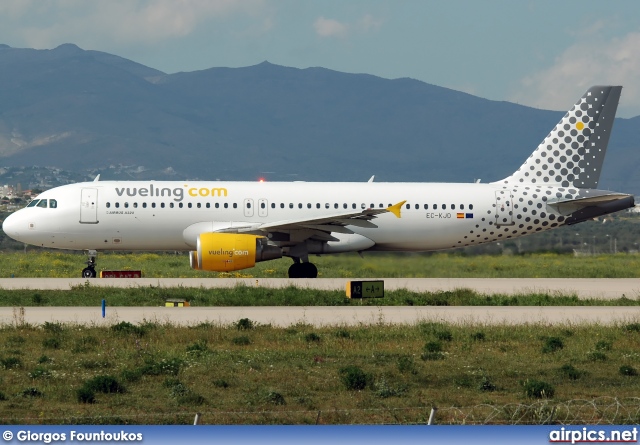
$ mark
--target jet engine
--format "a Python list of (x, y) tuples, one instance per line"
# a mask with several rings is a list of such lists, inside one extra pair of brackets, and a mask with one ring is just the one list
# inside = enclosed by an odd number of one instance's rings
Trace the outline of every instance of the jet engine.
[(268, 244), (267, 239), (256, 235), (219, 233), (201, 233), (197, 239), (197, 250), (190, 252), (190, 264), (193, 269), (199, 270), (225, 272), (250, 268), (257, 262), (281, 258), (283, 253), (279, 247)]

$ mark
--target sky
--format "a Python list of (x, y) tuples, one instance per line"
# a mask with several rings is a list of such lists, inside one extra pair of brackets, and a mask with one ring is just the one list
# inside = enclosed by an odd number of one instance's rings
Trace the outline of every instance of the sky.
[(640, 0), (591, 1), (557, 0), (190, 0), (0, 0), (0, 43), (22, 48), (51, 49), (63, 43), (73, 43), (82, 48), (112, 53), (168, 73), (199, 70), (214, 67), (238, 67), (254, 65), (264, 61), (297, 68), (322, 67), (344, 72), (371, 74), (386, 78), (408, 77), (493, 100), (504, 100), (543, 109), (568, 110), (588, 87), (595, 84), (615, 84), (624, 86), (618, 113), (620, 117), (640, 116)]

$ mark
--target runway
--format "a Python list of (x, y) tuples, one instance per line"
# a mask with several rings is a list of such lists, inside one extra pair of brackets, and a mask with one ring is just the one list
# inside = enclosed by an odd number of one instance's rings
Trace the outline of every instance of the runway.
[(304, 323), (316, 326), (351, 326), (385, 324), (413, 324), (425, 321), (436, 321), (467, 325), (563, 324), (623, 324), (640, 321), (640, 307), (557, 307), (488, 307), (446, 307), (420, 306), (408, 307), (386, 306), (348, 306), (334, 307), (321, 306), (317, 307), (143, 307), (108, 307), (103, 319), (100, 307), (30, 307), (18, 308), (0, 307), (0, 325), (12, 325), (25, 323), (39, 325), (48, 322), (68, 323), (92, 326), (104, 326), (126, 321), (131, 323), (152, 322), (182, 325), (195, 325), (207, 322), (219, 325), (229, 325), (243, 318), (248, 318), (257, 323), (283, 327)]
[[(337, 325), (348, 326), (378, 324), (411, 324), (423, 321), (440, 321), (462, 324), (518, 324), (529, 323), (552, 324), (572, 324), (589, 323), (610, 324), (640, 321), (640, 307), (631, 306), (541, 307), (446, 307), (418, 306), (408, 307), (374, 306), (359, 306), (355, 300), (350, 306), (332, 307), (201, 307), (176, 308), (154, 307), (108, 307), (106, 317), (102, 319), (100, 307), (50, 307), (0, 308), (0, 324), (59, 322), (100, 326), (126, 321), (137, 323), (145, 321), (189, 325), (207, 322), (223, 325), (233, 323), (242, 318), (248, 318), (258, 323), (285, 326), (306, 323), (316, 326)], [(482, 294), (499, 294), (512, 295), (532, 293), (555, 295), (575, 295), (581, 298), (613, 299), (623, 297), (637, 299), (640, 295), (640, 279), (567, 279), (559, 278), (543, 279), (443, 278), (421, 279), (384, 279), (385, 290), (406, 289), (418, 292), (434, 292), (468, 288)], [(111, 279), (54, 278), (0, 278), (0, 288), (6, 289), (61, 290), (89, 286), (129, 288), (144, 287), (179, 287), (211, 289), (238, 286), (281, 288), (292, 286), (302, 288), (344, 291), (348, 279), (294, 279), (173, 278)]]
[[(462, 288), (471, 289), (482, 294), (497, 294), (512, 295), (534, 293), (541, 293), (553, 295), (575, 295), (581, 298), (616, 299), (624, 296), (631, 299), (640, 298), (640, 279), (630, 278), (612, 279), (544, 278), (384, 278), (385, 290), (406, 289), (418, 292), (426, 292), (449, 291)], [(215, 288), (241, 286), (279, 288), (293, 286), (303, 288), (329, 290), (344, 290), (347, 282), (358, 278), (349, 279), (345, 278), (292, 279), (272, 278), (150, 278), (128, 279), (106, 278), (102, 279), (64, 278), (0, 278), (0, 289), (59, 289), (64, 290), (87, 285), (107, 287), (164, 287)]]

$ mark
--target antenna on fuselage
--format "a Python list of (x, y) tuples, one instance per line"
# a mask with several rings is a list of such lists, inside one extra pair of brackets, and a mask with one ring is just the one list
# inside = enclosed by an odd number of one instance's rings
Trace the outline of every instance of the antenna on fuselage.
[(98, 182), (100, 178), (100, 174), (98, 174), (93, 181), (94, 182)]
[(366, 182), (368, 182), (370, 183), (374, 181), (375, 175), (370, 176), (372, 177)]

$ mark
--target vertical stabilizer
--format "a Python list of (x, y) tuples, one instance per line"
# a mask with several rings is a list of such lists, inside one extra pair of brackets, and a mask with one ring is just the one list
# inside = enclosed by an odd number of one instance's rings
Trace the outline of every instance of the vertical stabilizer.
[(589, 89), (566, 115), (561, 120), (527, 160), (513, 175), (498, 182), (515, 186), (521, 183), (533, 183), (537, 185), (559, 185), (565, 187), (571, 186), (579, 188), (597, 188), (604, 159), (622, 87), (618, 86), (594, 86)]

